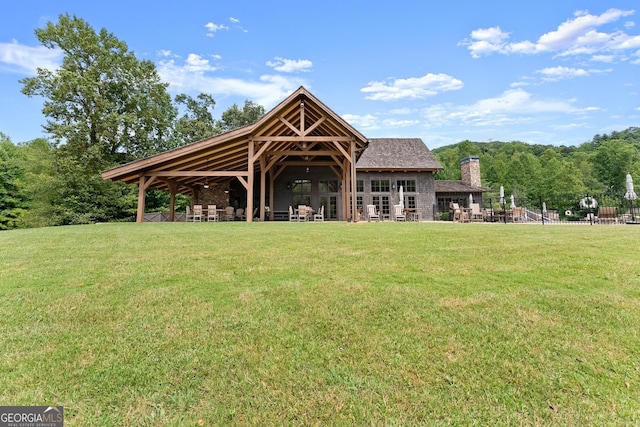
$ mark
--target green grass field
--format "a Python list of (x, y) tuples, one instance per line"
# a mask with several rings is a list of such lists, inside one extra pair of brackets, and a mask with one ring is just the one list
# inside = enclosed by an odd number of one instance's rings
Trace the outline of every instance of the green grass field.
[(640, 425), (640, 226), (565, 226), (429, 223), (300, 224), (280, 223), (176, 223), (172, 224), (106, 224), (0, 232), (0, 405), (63, 405), (68, 426), (219, 425)]

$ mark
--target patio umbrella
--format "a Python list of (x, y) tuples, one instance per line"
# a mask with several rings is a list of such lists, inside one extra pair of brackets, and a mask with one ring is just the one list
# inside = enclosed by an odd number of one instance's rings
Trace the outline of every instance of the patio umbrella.
[(470, 208), (473, 203), (473, 197), (471, 192), (469, 195), (469, 206)]
[(634, 186), (631, 174), (629, 172), (626, 176), (626, 192), (624, 197), (628, 200), (635, 200), (637, 199), (637, 195), (634, 190)]
[(515, 202), (514, 196), (512, 193), (510, 197), (511, 203), (511, 209), (514, 209), (516, 207)]
[(500, 205), (504, 205), (505, 202), (504, 197), (504, 188), (501, 184), (499, 194), (499, 201)]
[(543, 216), (544, 215), (548, 214), (547, 213), (547, 211), (546, 202), (543, 202), (542, 207)]
[(399, 189), (399, 196), (401, 209), (404, 209), (404, 203), (403, 190), (403, 186), (401, 185)]

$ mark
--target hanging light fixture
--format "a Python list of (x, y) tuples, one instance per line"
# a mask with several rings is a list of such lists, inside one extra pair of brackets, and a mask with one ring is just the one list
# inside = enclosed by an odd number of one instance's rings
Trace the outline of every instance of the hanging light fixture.
[[(205, 182), (203, 186), (204, 189), (208, 189), (209, 188), (208, 177), (206, 177), (205, 180)], [(208, 157), (207, 159), (207, 165), (208, 163)]]

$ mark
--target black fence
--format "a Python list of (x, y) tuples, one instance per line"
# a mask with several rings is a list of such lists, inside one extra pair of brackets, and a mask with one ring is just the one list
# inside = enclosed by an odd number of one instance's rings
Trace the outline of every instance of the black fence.
[(614, 195), (602, 193), (587, 193), (585, 194), (566, 194), (551, 196), (530, 198), (526, 197), (513, 197), (505, 195), (502, 199), (498, 196), (485, 197), (474, 206), (473, 200), (465, 199), (460, 199), (458, 205), (460, 209), (457, 214), (451, 209), (445, 212), (434, 212), (434, 219), (468, 222), (503, 222), (580, 224), (631, 224), (640, 223), (640, 200), (626, 200), (623, 195)]

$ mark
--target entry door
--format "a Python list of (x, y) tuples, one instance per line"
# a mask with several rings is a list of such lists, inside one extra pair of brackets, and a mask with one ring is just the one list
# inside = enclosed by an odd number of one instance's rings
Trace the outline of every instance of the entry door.
[(324, 206), (325, 212), (325, 219), (329, 219), (338, 220), (338, 197), (334, 195), (320, 195), (320, 206)]

